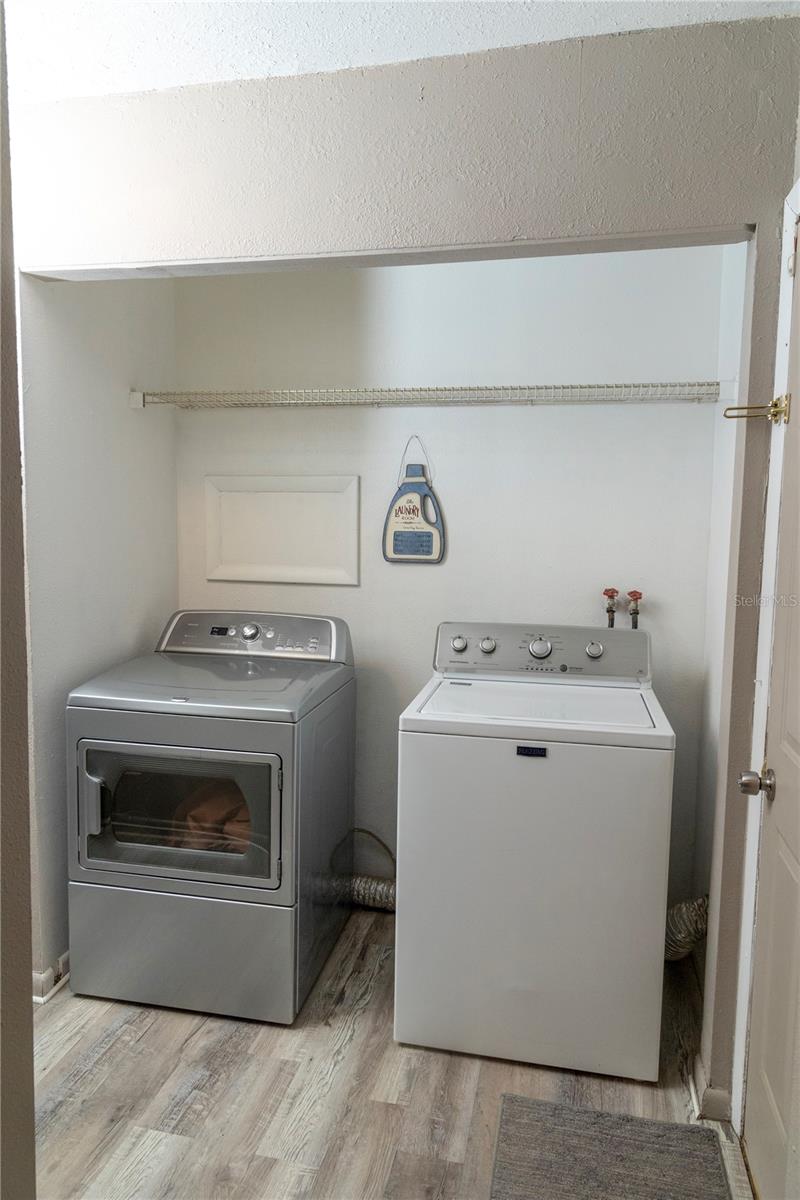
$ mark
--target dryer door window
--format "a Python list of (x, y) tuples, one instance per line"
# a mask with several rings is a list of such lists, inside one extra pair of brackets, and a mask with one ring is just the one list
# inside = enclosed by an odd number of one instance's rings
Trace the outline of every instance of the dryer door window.
[(273, 755), (85, 742), (81, 743), (80, 814), (80, 856), (86, 867), (277, 888), (280, 881), (280, 759)]

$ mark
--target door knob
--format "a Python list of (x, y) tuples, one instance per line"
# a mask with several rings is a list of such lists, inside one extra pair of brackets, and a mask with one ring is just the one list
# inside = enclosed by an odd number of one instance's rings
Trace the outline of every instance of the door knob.
[(768, 801), (772, 801), (775, 795), (776, 783), (774, 771), (769, 768), (765, 768), (760, 775), (757, 771), (748, 770), (739, 774), (738, 786), (741, 793), (747, 795), (756, 795), (763, 791)]

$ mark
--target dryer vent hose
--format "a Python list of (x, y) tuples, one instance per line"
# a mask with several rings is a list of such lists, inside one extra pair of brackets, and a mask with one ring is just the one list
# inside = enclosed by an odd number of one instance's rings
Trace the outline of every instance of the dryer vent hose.
[[(708, 896), (681, 902), (668, 909), (665, 942), (665, 958), (670, 961), (685, 958), (706, 935), (707, 926)], [(351, 902), (357, 906), (388, 911), (396, 911), (396, 884), (394, 880), (376, 876), (356, 875), (351, 880)]]
[[(670, 961), (685, 958), (706, 935), (707, 927), (708, 897), (703, 897), (678, 903), (668, 910), (665, 943), (665, 958)], [(361, 907), (391, 911), (396, 910), (396, 884), (394, 880), (375, 876), (355, 875), (351, 881), (351, 902)]]
[[(707, 934), (708, 895), (694, 899), (682, 901), (672, 906), (667, 913), (665, 936), (665, 959), (669, 961), (679, 960), (687, 956)], [(325, 881), (326, 890), (335, 892), (339, 901), (347, 900), (359, 907), (394, 912), (396, 908), (396, 879), (370, 875), (345, 876), (341, 874)], [(396, 867), (395, 856), (389, 847), (371, 831), (356, 827), (344, 841), (357, 834), (368, 837), (379, 844)]]
[[(357, 906), (394, 912), (396, 908), (396, 882), (394, 878), (357, 874), (352, 877), (351, 886), (351, 902)], [(384, 852), (391, 862), (393, 871), (396, 875), (396, 857), (386, 842), (371, 831), (361, 827), (355, 827), (353, 833), (367, 837), (377, 844)]]
[(396, 885), (395, 878), (360, 874), (351, 875), (342, 873), (342, 866), (336, 867), (337, 853), (347, 845), (351, 847), (355, 836), (365, 837), (377, 844), (391, 862), (392, 871), (396, 873), (396, 859), (392, 850), (384, 840), (370, 830), (360, 827), (354, 827), (333, 850), (330, 861), (331, 875), (327, 880), (317, 879), (317, 887), (328, 894), (338, 902), (347, 902), (360, 907), (394, 912), (396, 907)]
[(396, 885), (395, 880), (381, 877), (364, 875), (355, 875), (351, 881), (351, 902), (357, 906), (394, 912), (396, 907)]
[(708, 895), (696, 899), (683, 901), (672, 906), (667, 913), (665, 940), (665, 958), (668, 962), (685, 958), (706, 935), (708, 912)]

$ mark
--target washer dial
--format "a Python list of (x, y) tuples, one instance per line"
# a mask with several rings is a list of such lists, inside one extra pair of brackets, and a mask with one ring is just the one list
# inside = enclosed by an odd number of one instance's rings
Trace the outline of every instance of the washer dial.
[(259, 626), (253, 623), (245, 623), (241, 629), (241, 636), (246, 641), (252, 641), (259, 637), (260, 631)]
[(467, 639), (461, 635), (456, 635), (451, 640), (451, 648), (457, 653), (463, 653), (467, 648)]
[(479, 644), (480, 650), (485, 654), (492, 654), (496, 648), (496, 640), (490, 636), (482, 638)]
[(537, 659), (545, 659), (552, 653), (552, 643), (548, 640), (542, 637), (538, 637), (529, 644), (529, 651), (532, 656)]
[(590, 641), (585, 648), (587, 656), (591, 659), (598, 659), (604, 654), (604, 646), (599, 641)]

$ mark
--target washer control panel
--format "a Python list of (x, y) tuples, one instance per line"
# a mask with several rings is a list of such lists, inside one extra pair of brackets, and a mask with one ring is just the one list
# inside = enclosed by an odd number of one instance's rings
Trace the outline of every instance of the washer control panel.
[(289, 614), (240, 612), (182, 611), (173, 615), (164, 630), (156, 649), (163, 652), (239, 655), (318, 661), (352, 662), (349, 635), (345, 623), (337, 619)]
[(439, 626), (434, 661), (435, 670), (444, 673), (476, 673), (576, 680), (649, 682), (651, 677), (650, 640), (647, 631), (574, 626), (524, 625), (504, 625), (447, 622)]

